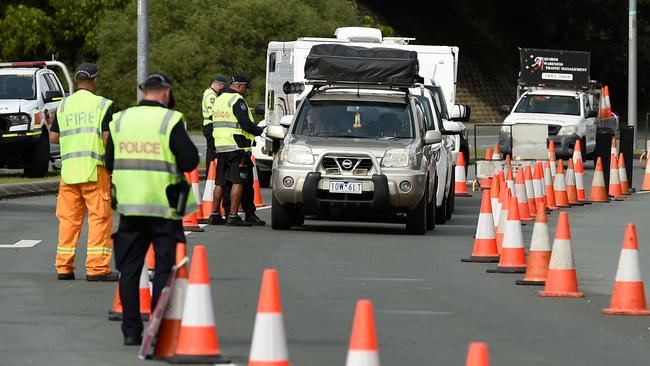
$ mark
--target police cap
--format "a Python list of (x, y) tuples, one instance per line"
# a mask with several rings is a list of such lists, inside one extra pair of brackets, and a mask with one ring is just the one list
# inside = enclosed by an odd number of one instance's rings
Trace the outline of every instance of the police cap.
[(99, 74), (98, 68), (95, 64), (89, 63), (83, 63), (78, 66), (74, 77), (78, 80), (88, 80), (95, 79)]
[(149, 75), (148, 75), (146, 79), (139, 86), (139, 90), (153, 89), (172, 88), (172, 80), (163, 74), (159, 73), (154, 73)]
[(234, 83), (247, 85), (251, 83), (250, 82), (245, 76), (241, 75), (236, 75), (231, 77), (231, 84), (235, 84)]
[(227, 82), (225, 77), (221, 75), (218, 75), (213, 77), (212, 81), (217, 83), (221, 83), (225, 84)]

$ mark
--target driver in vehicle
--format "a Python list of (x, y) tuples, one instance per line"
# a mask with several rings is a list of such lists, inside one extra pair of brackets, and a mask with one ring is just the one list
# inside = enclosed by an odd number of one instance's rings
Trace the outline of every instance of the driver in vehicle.
[(331, 125), (327, 124), (323, 119), (322, 115), (315, 109), (313, 108), (308, 111), (307, 117), (307, 127), (305, 131), (305, 135), (312, 136), (328, 136), (336, 133), (336, 129)]
[(387, 138), (400, 137), (401, 122), (398, 116), (393, 113), (385, 113), (380, 116), (379, 120), (379, 124), (381, 127), (381, 136)]

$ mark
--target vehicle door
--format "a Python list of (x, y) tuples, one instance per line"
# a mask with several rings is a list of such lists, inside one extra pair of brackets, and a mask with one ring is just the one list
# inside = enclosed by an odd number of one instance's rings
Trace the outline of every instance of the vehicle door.
[[(429, 177), (434, 177), (434, 173), (438, 178), (438, 189), (434, 193), (435, 183), (434, 179), (430, 179), (429, 186), (429, 192), (436, 195), (436, 205), (441, 204), (445, 193), (445, 188), (447, 184), (447, 162), (443, 155), (444, 153), (444, 136), (443, 138), (443, 142), (424, 146), (424, 151), (430, 164), (428, 165)], [(417, 102), (418, 106), (421, 111), (425, 129), (424, 133), (428, 130), (438, 130), (429, 100), (424, 96), (417, 96)], [(433, 172), (435, 168), (435, 173)]]
[(585, 138), (587, 146), (583, 147), (586, 149), (585, 152), (589, 152), (595, 150), (597, 127), (597, 117), (593, 115), (594, 113), (592, 112), (592, 117), (588, 117), (590, 111), (594, 111), (598, 112), (598, 107), (596, 99), (592, 94), (588, 95), (584, 94), (583, 97), (583, 111), (585, 118)]

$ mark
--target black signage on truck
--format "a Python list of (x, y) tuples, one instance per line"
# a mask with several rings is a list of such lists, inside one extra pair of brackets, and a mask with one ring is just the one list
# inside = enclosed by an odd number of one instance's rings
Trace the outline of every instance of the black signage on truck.
[(520, 60), (521, 64), (520, 77), (520, 83), (526, 85), (560, 85), (585, 86), (589, 84), (590, 78), (590, 52), (578, 51), (555, 50), (520, 48)]

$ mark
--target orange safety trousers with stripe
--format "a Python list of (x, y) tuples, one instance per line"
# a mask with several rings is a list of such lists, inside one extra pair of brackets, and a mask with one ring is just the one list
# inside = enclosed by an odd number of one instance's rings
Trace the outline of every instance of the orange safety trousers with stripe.
[(87, 275), (102, 275), (110, 272), (110, 261), (112, 254), (112, 241), (111, 237), (113, 218), (112, 209), (110, 203), (110, 178), (107, 170), (102, 166), (97, 166), (97, 182), (92, 182), (68, 185), (61, 179), (56, 210), (56, 215), (59, 220), (59, 238), (55, 263), (57, 273), (62, 274), (72, 273), (75, 268), (75, 252), (85, 216), (87, 210), (89, 223), (86, 265)]

